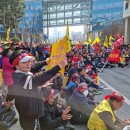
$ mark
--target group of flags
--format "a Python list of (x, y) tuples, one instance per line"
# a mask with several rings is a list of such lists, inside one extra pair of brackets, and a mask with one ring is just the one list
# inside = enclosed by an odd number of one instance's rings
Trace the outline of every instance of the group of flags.
[(113, 40), (115, 40), (112, 36), (112, 35), (109, 36), (109, 40), (107, 35), (105, 38), (104, 43), (103, 43), (105, 47), (112, 46), (113, 46)]
[[(97, 37), (93, 40), (92, 33), (93, 32), (91, 32), (88, 38), (88, 41), (86, 42), (84, 42), (84, 44), (88, 44), (86, 45), (91, 44), (94, 46), (95, 44), (99, 44), (100, 43), (100, 39), (101, 38)], [(103, 43), (105, 47), (108, 47), (109, 45), (112, 46), (113, 44), (113, 40), (115, 40), (112, 36), (111, 34), (108, 39), (108, 36), (105, 37), (104, 43)]]
[[(117, 54), (115, 53), (118, 52), (117, 49), (118, 46), (122, 45), (123, 41), (122, 37), (119, 35), (118, 34), (118, 38), (116, 42), (113, 42), (113, 40), (115, 40), (112, 36), (111, 34), (108, 38), (108, 36), (105, 37), (103, 44), (107, 49), (109, 45), (110, 46), (113, 48), (114, 53), (113, 54), (115, 55), (113, 56), (118, 56), (114, 54)], [(93, 37), (92, 32), (91, 32), (88, 38), (88, 41), (83, 43), (87, 45), (90, 44), (95, 48), (95, 52), (97, 53), (101, 50), (99, 48), (100, 38), (98, 37), (96, 37), (93, 41)], [(67, 42), (66, 45), (67, 43), (67, 52), (70, 51), (71, 51), (70, 35), (69, 30), (69, 25), (67, 21), (66, 31), (66, 35), (62, 38), (64, 39), (65, 37)], [(10, 30), (10, 26), (7, 31), (6, 40), (7, 41), (9, 40)], [(78, 43), (78, 49), (80, 45), (81, 47), (81, 42)], [(58, 41), (55, 43), (53, 44), (56, 44), (58, 42), (60, 42)], [(112, 57), (113, 55), (109, 55)], [(62, 39), (60, 40), (61, 42), (62, 40)]]
[[(112, 35), (108, 36), (106, 36), (103, 43), (104, 47), (108, 48), (110, 46), (112, 48), (112, 52), (110, 53), (108, 57), (108, 61), (116, 62), (120, 62), (120, 54), (118, 48), (119, 47), (123, 44), (123, 40), (122, 35), (121, 37), (118, 33), (117, 38), (116, 42)], [(93, 39), (92, 34), (92, 32), (91, 32), (88, 38), (88, 41), (83, 44), (89, 45), (90, 43), (95, 49), (95, 54), (99, 52), (100, 51), (99, 47), (100, 39), (99, 37), (96, 37), (93, 41), (92, 37)]]
[[(108, 57), (108, 61), (120, 62), (118, 61), (120, 61), (120, 56), (118, 48), (120, 46), (123, 44), (123, 39), (118, 33), (117, 38), (116, 42), (112, 35), (108, 36), (106, 36), (104, 40), (103, 45), (107, 48), (110, 46), (112, 49), (112, 51)], [(88, 41), (83, 44), (87, 44), (85, 45), (91, 44), (95, 49), (95, 53), (98, 53), (100, 51), (99, 47), (100, 39), (101, 38), (97, 37), (93, 40), (93, 37), (92, 32), (91, 32), (88, 38)], [(66, 38), (67, 36), (68, 44), (68, 51), (72, 50), (71, 49), (70, 40), (69, 30), (69, 26), (67, 22)], [(80, 41), (77, 45), (79, 49), (79, 46), (81, 46), (81, 42)]]

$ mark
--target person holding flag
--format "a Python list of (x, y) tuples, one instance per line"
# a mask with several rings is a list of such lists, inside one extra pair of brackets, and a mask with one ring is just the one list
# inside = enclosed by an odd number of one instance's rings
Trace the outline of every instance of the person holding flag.
[[(13, 74), (13, 79), (14, 83), (13, 88), (14, 86), (14, 91), (15, 105), (18, 111), (19, 115), (20, 123), (21, 127), (25, 130), (33, 130), (35, 126), (35, 119), (44, 115), (44, 103), (41, 94), (39, 90), (39, 86), (43, 86), (44, 88), (43, 84), (44, 84), (58, 73), (60, 69), (65, 67), (67, 65), (67, 61), (68, 60), (64, 59), (61, 61), (57, 62), (57, 64), (49, 70), (45, 72), (42, 72), (38, 75), (33, 75), (35, 74), (31, 73), (31, 69), (33, 62), (33, 57), (28, 55), (25, 51), (21, 50), (13, 52), (9, 59), (10, 63), (16, 67), (16, 71)], [(39, 69), (39, 66), (36, 65), (35, 67), (36, 73)], [(46, 63), (42, 63), (44, 64), (43, 67)], [(48, 65), (49, 60), (47, 63)]]

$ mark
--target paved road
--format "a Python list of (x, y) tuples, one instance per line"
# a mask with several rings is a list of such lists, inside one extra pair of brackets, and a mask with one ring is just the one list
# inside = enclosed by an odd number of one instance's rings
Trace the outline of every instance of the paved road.
[(101, 74), (101, 78), (105, 80), (107, 83), (111, 85), (120, 92), (124, 95), (129, 99), (130, 99), (130, 68), (115, 68), (113, 69), (105, 69), (103, 73)]
[[(105, 81), (105, 83), (107, 83), (112, 87), (118, 91), (125, 96), (126, 96), (127, 99), (130, 100), (130, 68), (110, 68), (108, 69), (104, 69), (104, 71), (100, 74), (102, 75), (100, 75), (103, 81)], [(124, 103), (123, 107), (118, 111), (117, 112), (118, 117), (121, 119), (127, 118), (130, 117), (130, 105), (129, 105), (125, 103)], [(104, 84), (102, 83), (100, 84), (105, 86), (105, 90), (104, 90), (102, 95), (96, 96), (95, 99), (96, 101), (100, 101), (105, 98), (104, 97), (104, 96), (112, 92), (111, 88), (108, 88), (110, 87), (106, 85), (108, 84)], [(87, 130), (86, 127), (86, 125), (82, 126), (84, 125), (78, 125), (80, 126), (75, 126), (76, 128), (76, 130)], [(21, 130), (20, 126), (19, 128), (19, 123), (17, 123), (17, 124), (13, 126), (10, 130)]]

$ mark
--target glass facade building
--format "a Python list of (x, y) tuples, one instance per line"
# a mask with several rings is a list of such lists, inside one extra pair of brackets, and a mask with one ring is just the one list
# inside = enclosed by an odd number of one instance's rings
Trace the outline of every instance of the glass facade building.
[(44, 2), (43, 9), (44, 9), (43, 13), (44, 12), (43, 16), (44, 18), (44, 27), (51, 27), (58, 26), (62, 26), (66, 25), (67, 22), (67, 20), (70, 25), (74, 24), (72, 25), (81, 24), (89, 24), (90, 22), (90, 18), (91, 6), (92, 0), (57, 0), (53, 1), (48, 1)]
[[(96, 30), (101, 30), (110, 25), (111, 25), (112, 22), (121, 21), (123, 16), (123, 0), (93, 0), (92, 7), (92, 19), (93, 31)], [(99, 25), (100, 26), (95, 26), (95, 25)]]
[(24, 10), (25, 15), (24, 16), (19, 24), (19, 28), (21, 33), (23, 30), (24, 29), (26, 29), (26, 33), (27, 32), (31, 34), (39, 34), (43, 33), (43, 16), (42, 18), (43, 14), (43, 0), (25, 0), (25, 12)]

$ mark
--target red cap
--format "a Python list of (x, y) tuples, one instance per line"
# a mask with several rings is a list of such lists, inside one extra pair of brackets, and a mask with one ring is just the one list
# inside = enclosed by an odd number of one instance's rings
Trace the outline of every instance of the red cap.
[(80, 78), (79, 74), (75, 73), (72, 75), (72, 79)]
[(107, 100), (111, 99), (109, 98), (111, 97), (115, 98), (118, 102), (121, 102), (125, 100), (123, 96), (120, 95), (116, 92), (111, 93), (113, 94), (107, 95), (105, 97), (106, 101)]
[(18, 64), (21, 59), (28, 55), (27, 53), (23, 53), (21, 54), (17, 57), (15, 58), (12, 64), (15, 66)]

